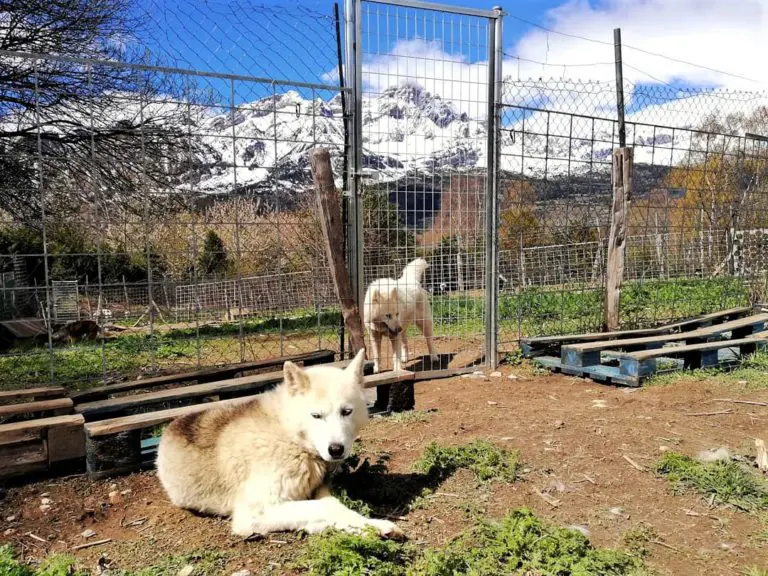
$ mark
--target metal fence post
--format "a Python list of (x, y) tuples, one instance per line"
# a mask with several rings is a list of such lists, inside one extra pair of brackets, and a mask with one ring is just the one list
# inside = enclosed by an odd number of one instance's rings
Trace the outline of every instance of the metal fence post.
[(350, 137), (348, 186), (347, 195), (349, 210), (349, 231), (348, 235), (349, 273), (355, 300), (359, 307), (362, 298), (363, 274), (363, 221), (361, 187), (362, 149), (362, 63), (361, 0), (345, 0), (345, 11), (346, 81), (353, 90), (351, 96), (351, 117), (347, 119)]
[(502, 66), (502, 7), (493, 7), (497, 15), (489, 21), (488, 105), (487, 191), (486, 196), (486, 317), (485, 352), (487, 365), (494, 369), (498, 363), (498, 305), (499, 301), (498, 270), (498, 227), (499, 217), (498, 213), (499, 177), (499, 132), (501, 124)]

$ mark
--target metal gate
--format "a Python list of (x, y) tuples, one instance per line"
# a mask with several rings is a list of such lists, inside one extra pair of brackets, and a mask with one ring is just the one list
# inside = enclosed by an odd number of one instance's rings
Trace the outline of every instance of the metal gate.
[[(483, 10), (429, 4), (415, 0), (346, 1), (347, 85), (354, 88), (349, 152), (350, 266), (361, 304), (368, 285), (377, 278), (400, 278), (405, 265), (416, 258), (425, 258), (429, 264), (422, 283), (431, 294), (436, 350), (444, 363), (458, 352), (475, 352), (493, 366), (496, 362), (498, 270), (497, 265), (497, 208), (496, 204), (499, 118), (501, 87), (501, 9)], [(415, 330), (408, 350), (412, 357), (428, 356), (424, 338)]]

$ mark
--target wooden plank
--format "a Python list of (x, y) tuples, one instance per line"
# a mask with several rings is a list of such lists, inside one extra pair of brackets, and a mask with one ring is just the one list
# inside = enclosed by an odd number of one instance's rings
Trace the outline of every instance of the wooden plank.
[(73, 408), (73, 401), (69, 398), (60, 398), (56, 399), (16, 404), (4, 405), (0, 406), (0, 418), (8, 418), (20, 415), (42, 413), (40, 414), (50, 413), (49, 416), (54, 415), (63, 415), (71, 412)]
[(718, 350), (738, 347), (742, 355), (753, 352), (757, 348), (764, 348), (768, 343), (761, 339), (753, 338), (742, 338), (733, 340), (724, 340), (673, 347), (667, 347), (651, 350), (620, 354), (615, 356), (619, 361), (619, 368), (622, 374), (642, 378), (654, 374), (657, 370), (656, 359), (664, 357), (672, 358), (683, 357), (685, 368), (704, 368), (719, 365), (719, 359)]
[(762, 331), (768, 319), (768, 314), (760, 314), (694, 330), (677, 334), (668, 334), (642, 338), (632, 338), (612, 341), (608, 340), (567, 345), (563, 346), (561, 358), (565, 362), (575, 354), (589, 354), (612, 348), (649, 348), (660, 347), (666, 342), (684, 341), (688, 342), (708, 338), (729, 332), (748, 330), (753, 333)]
[(553, 371), (583, 378), (589, 378), (601, 383), (613, 384), (636, 387), (640, 385), (640, 379), (621, 374), (619, 368), (610, 366), (600, 365), (585, 366), (581, 367), (577, 366), (570, 366), (563, 363), (560, 358), (549, 356), (542, 356), (533, 360), (538, 364)]
[(85, 457), (85, 441), (84, 420), (81, 416), (79, 419), (61, 423), (47, 428), (47, 443), (49, 464), (67, 461)]
[(469, 366), (469, 367), (441, 369), (434, 370), (414, 371), (414, 382), (418, 382), (439, 379), (448, 378), (465, 374), (472, 373), (479, 368), (476, 366)]
[[(89, 437), (98, 437), (143, 428), (151, 427), (169, 422), (178, 417), (216, 407), (245, 402), (258, 398), (258, 394), (226, 400), (133, 415), (86, 423), (85, 428)], [(414, 372), (401, 371), (397, 373), (382, 373), (365, 377), (365, 387), (369, 388), (377, 386), (413, 380)]]
[(48, 469), (48, 458), (46, 444), (44, 440), (37, 440), (39, 441), (20, 443), (11, 445), (0, 446), (0, 478), (7, 478), (35, 472), (40, 472)]
[(415, 373), (410, 371), (400, 370), (402, 371), (394, 371), (382, 372), (364, 377), (364, 386), (366, 389), (378, 387), (379, 386), (414, 380)]
[(339, 300), (345, 325), (349, 331), (352, 355), (365, 348), (362, 321), (358, 303), (359, 296), (354, 293), (344, 256), (344, 224), (341, 219), (342, 212), (339, 200), (340, 196), (335, 186), (329, 151), (324, 148), (316, 148), (310, 152), (310, 162), (315, 186), (318, 214), (325, 241), (326, 256), (331, 269), (331, 274), (336, 294)]
[(20, 401), (32, 401), (44, 398), (59, 398), (67, 395), (66, 389), (62, 387), (41, 387), (27, 389), (4, 391), (0, 391), (0, 404), (13, 403)]
[(605, 326), (608, 331), (618, 330), (620, 326), (620, 294), (624, 276), (627, 222), (632, 190), (633, 166), (633, 148), (624, 147), (612, 150), (613, 168), (612, 172), (613, 188), (613, 199), (607, 253), (605, 303)]
[(288, 360), (307, 366), (321, 363), (332, 362), (335, 356), (334, 352), (330, 350), (319, 350), (311, 352), (220, 367), (214, 367), (186, 373), (170, 374), (93, 388), (71, 394), (72, 398), (78, 403), (89, 402), (108, 398), (112, 394), (123, 393), (138, 390), (187, 382), (197, 382), (201, 380), (208, 382), (235, 376), (239, 373), (282, 366)]
[(102, 437), (129, 431), (151, 427), (167, 423), (183, 415), (200, 412), (211, 408), (250, 401), (258, 397), (258, 395), (254, 395), (233, 399), (163, 410), (87, 423), (85, 425), (86, 434), (90, 438)]
[(560, 345), (593, 341), (600, 341), (666, 334), (683, 331), (689, 328), (707, 326), (741, 317), (751, 312), (752, 307), (738, 307), (708, 314), (657, 327), (620, 331), (562, 335), (525, 338), (521, 340), (521, 347), (525, 356), (530, 357), (544, 354), (549, 350)]
[(69, 415), (25, 421), (8, 424), (0, 424), (0, 444), (17, 442), (23, 439), (36, 438), (42, 438), (48, 429), (59, 426), (75, 426), (84, 424), (83, 416), (75, 414)]
[[(102, 400), (76, 405), (75, 412), (84, 415), (87, 420), (101, 419), (106, 418), (115, 413), (174, 401), (185, 400), (221, 395), (227, 396), (234, 395), (242, 395), (262, 391), (271, 387), (282, 381), (283, 377), (283, 371), (276, 371), (267, 373), (177, 388)], [(349, 360), (325, 364), (329, 366), (345, 367), (350, 361)]]

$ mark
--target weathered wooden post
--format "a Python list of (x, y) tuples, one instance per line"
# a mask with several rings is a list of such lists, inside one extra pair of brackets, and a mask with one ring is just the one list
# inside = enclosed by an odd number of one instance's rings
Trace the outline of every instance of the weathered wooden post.
[[(316, 192), (318, 212), (325, 240), (326, 252), (336, 293), (340, 303), (345, 325), (349, 332), (353, 355), (361, 349), (365, 349), (362, 321), (358, 305), (356, 301), (344, 259), (343, 241), (343, 229), (339, 196), (335, 187), (329, 151), (323, 148), (317, 148), (311, 152), (310, 159)], [(412, 409), (415, 403), (413, 381), (378, 386), (376, 405), (382, 409), (397, 411)]]
[(619, 148), (613, 151), (613, 197), (610, 230), (607, 251), (606, 282), (605, 289), (605, 328), (612, 331), (620, 328), (620, 294), (624, 276), (627, 229), (627, 219), (631, 198), (633, 163), (633, 150), (629, 148)]

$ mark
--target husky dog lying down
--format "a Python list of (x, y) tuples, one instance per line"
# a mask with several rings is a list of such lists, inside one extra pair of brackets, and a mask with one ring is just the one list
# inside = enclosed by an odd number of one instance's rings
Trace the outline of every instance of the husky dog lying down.
[(369, 286), (365, 295), (363, 312), (364, 322), (372, 337), (374, 372), (378, 372), (381, 353), (381, 341), (385, 334), (389, 337), (393, 350), (393, 370), (401, 370), (403, 362), (408, 362), (408, 347), (407, 330), (411, 323), (415, 323), (425, 337), (430, 357), (433, 362), (438, 360), (434, 347), (433, 334), (433, 321), (428, 292), (422, 286), (423, 273), (429, 265), (422, 257), (408, 263), (399, 279), (385, 278), (375, 280)]
[(365, 353), (362, 349), (346, 369), (321, 365), (303, 369), (290, 362), (284, 364), (284, 383), (252, 400), (180, 417), (169, 425), (161, 438), (157, 458), (158, 477), (173, 504), (204, 513), (231, 516), (232, 532), (243, 537), (277, 531), (300, 530), (313, 533), (332, 528), (348, 531), (358, 531), (370, 525), (383, 536), (398, 536), (402, 534), (395, 524), (387, 520), (369, 519), (349, 509), (331, 495), (324, 482), (329, 466), (347, 458), (359, 431), (369, 417), (362, 383)]

